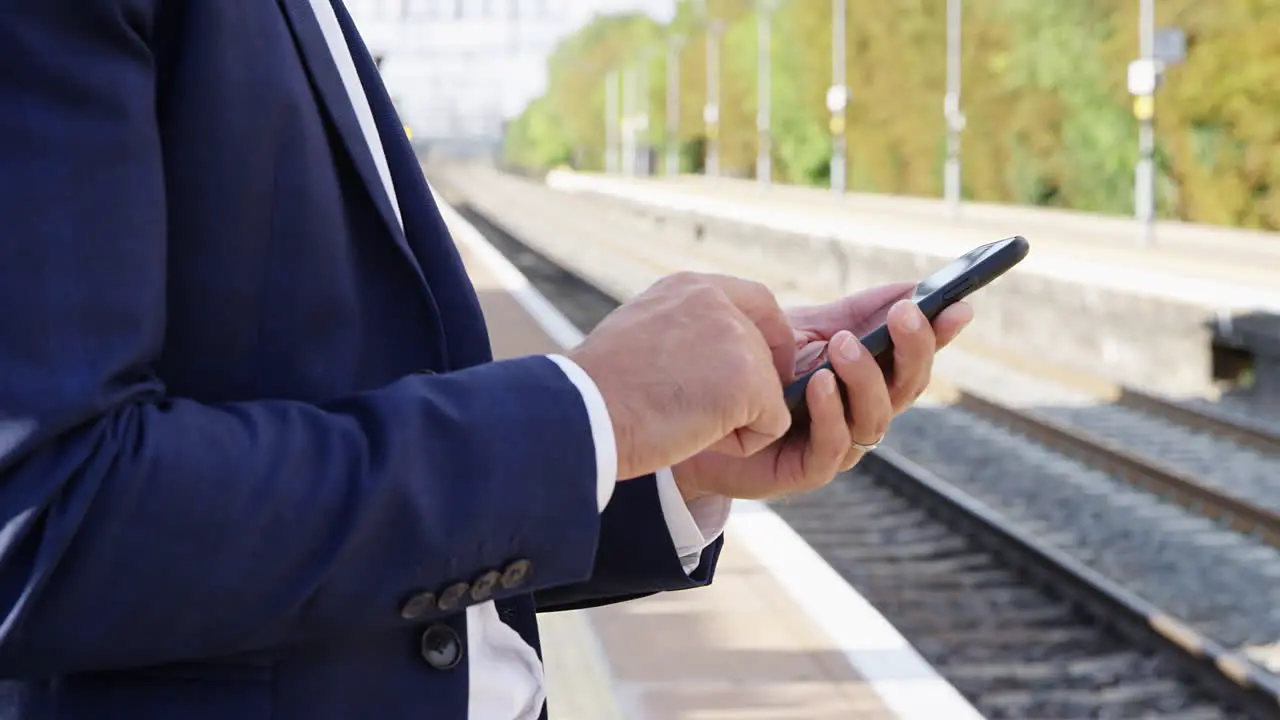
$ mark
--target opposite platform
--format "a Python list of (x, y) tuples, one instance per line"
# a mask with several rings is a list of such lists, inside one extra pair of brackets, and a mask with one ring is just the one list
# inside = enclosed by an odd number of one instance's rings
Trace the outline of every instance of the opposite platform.
[[(738, 503), (731, 518), (715, 583), (701, 590), (666, 594), (598, 609), (541, 616), (548, 681), (550, 720), (667, 720), (725, 718), (784, 720), (848, 720), (852, 718), (905, 718), (963, 720), (981, 717), (892, 627), (774, 513), (761, 503)], [(581, 336), (477, 231), (437, 198), (480, 296), (498, 357), (559, 351), (578, 342)]]
[[(1216, 309), (1280, 311), (1280, 234), (1221, 229), (1174, 229), (1178, 242), (1144, 249), (1116, 237), (1117, 220), (1049, 211), (1042, 216), (1027, 208), (1002, 208), (996, 212), (983, 205), (984, 220), (954, 219), (937, 211), (937, 201), (896, 197), (838, 196), (812, 188), (777, 185), (765, 187), (747, 181), (683, 176), (677, 179), (635, 178), (555, 170), (545, 180), (551, 188), (613, 196), (652, 207), (756, 225), (790, 233), (838, 239), (863, 246), (913, 251), (945, 258), (954, 257), (975, 246), (1009, 235), (1025, 234), (1036, 249), (1020, 268), (1070, 282), (1193, 303)], [(1220, 253), (1207, 243), (1212, 241), (1224, 244)]]

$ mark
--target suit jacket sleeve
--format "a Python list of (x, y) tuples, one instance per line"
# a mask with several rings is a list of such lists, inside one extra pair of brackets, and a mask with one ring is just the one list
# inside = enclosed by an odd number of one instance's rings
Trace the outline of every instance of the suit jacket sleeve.
[[(581, 394), (590, 419), (594, 442), (602, 525), (591, 578), (584, 582), (540, 591), (536, 598), (539, 610), (550, 611), (583, 607), (627, 600), (657, 592), (701, 587), (711, 581), (729, 501), (725, 498), (706, 509), (718, 510), (705, 527), (692, 515), (689, 507), (681, 498), (670, 469), (620, 483), (617, 479), (617, 450), (608, 407), (591, 377), (567, 357), (552, 355)], [(669, 497), (663, 498), (663, 490), (669, 491)]]
[(0, 675), (38, 676), (203, 658), (409, 625), (398, 613), (405, 599), (527, 558), (533, 566), (527, 581), (495, 591), (494, 599), (584, 581), (592, 571), (600, 523), (592, 439), (582, 397), (550, 358), (535, 357), (492, 363), (441, 376), (409, 375), (381, 388), (317, 405), (281, 400), (210, 405), (170, 395), (154, 370), (165, 336), (166, 209), (153, 60), (148, 46), (155, 0), (14, 0), (0, 14), (0, 324)]
[(609, 504), (602, 514), (598, 548), (591, 576), (587, 581), (539, 590), (535, 596), (538, 609), (545, 612), (579, 609), (632, 600), (659, 592), (697, 588), (711, 584), (724, 538), (719, 534), (702, 550), (698, 565), (687, 572), (663, 517), (655, 476), (649, 476), (619, 483)]

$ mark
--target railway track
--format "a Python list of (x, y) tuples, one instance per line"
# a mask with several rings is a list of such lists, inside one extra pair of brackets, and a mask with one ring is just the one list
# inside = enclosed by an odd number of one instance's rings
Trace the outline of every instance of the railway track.
[[(1215, 618), (1193, 613), (1191, 622), (1156, 607), (1164, 600), (1184, 594), (1180, 587), (1169, 593), (1139, 593), (1115, 580), (1115, 567), (1090, 568), (1097, 552), (1046, 519), (1015, 511), (1019, 497), (999, 508), (968, 490), (993, 488), (986, 475), (1002, 474), (1005, 486), (1023, 479), (1026, 488), (1053, 481), (1052, 473), (1036, 473), (1035, 462), (1007, 473), (987, 460), (967, 460), (938, 443), (939, 423), (930, 413), (951, 413), (952, 423), (941, 435), (991, 454), (1001, 445), (949, 432), (962, 417), (984, 434), (1061, 463), (1074, 463), (1077, 474), (1102, 474), (1072, 458), (1056, 437), (1041, 438), (1041, 448), (1030, 447), (995, 403), (961, 390), (962, 402), (952, 407), (914, 409), (903, 416), (908, 432), (894, 431), (879, 452), (823, 490), (774, 508), (897, 626), (952, 683), (990, 718), (1158, 717), (1181, 718), (1280, 717), (1280, 682), (1249, 659), (1242, 649), (1258, 639), (1227, 630), (1228, 642), (1214, 640)], [(525, 244), (489, 217), (463, 204), (462, 212), (582, 328), (590, 328), (627, 293), (621, 279), (605, 289)], [(1158, 500), (1138, 490), (1122, 498), (1102, 481), (1090, 494), (1117, 499), (1120, 508), (1167, 508)], [(908, 463), (925, 436), (935, 436), (925, 463)], [(555, 221), (524, 218), (525, 228), (535, 233), (554, 229)], [(565, 218), (564, 208), (543, 208), (547, 216)], [(1210, 522), (1199, 535), (1219, 539)], [(463, 196), (446, 188), (445, 195), (456, 201)], [(1221, 548), (1219, 540), (1203, 544)]]
[[(1243, 685), (1226, 673), (1248, 667), (1228, 651), (1197, 636), (1125, 590), (1009, 524), (1001, 516), (932, 473), (889, 450), (877, 450), (852, 473), (820, 491), (774, 508), (907, 637), (930, 663), (987, 718), (1183, 718), (1270, 717), (1277, 708), (1269, 687), (1256, 687), (1246, 670)], [(831, 527), (853, 528), (831, 533)]]
[[(1003, 405), (975, 392), (959, 390), (956, 394), (957, 406), (969, 412), (1010, 428), (1065, 455), (1121, 478), (1150, 492), (1196, 510), (1201, 514), (1218, 520), (1239, 531), (1251, 534), (1272, 546), (1280, 546), (1280, 511), (1241, 499), (1170, 466), (1138, 454), (1105, 437), (1044, 416), (1037, 412)], [(1169, 411), (1164, 405), (1143, 405), (1142, 410), (1162, 414)]]
[(1190, 430), (1211, 435), (1266, 454), (1280, 456), (1280, 418), (1276, 418), (1274, 411), (1239, 398), (1223, 397), (1217, 402), (1210, 402), (1203, 398), (1173, 399), (1130, 386), (1114, 383), (1052, 364), (1043, 359), (1013, 356), (1007, 349), (997, 349), (965, 342), (965, 352), (982, 357), (994, 363), (1062, 385), (1092, 397), (1095, 402), (1113, 404), (1178, 425)]
[(1270, 454), (1280, 455), (1280, 430), (1269, 428), (1264, 423), (1249, 419), (1245, 411), (1192, 405), (1168, 399), (1132, 388), (1120, 387), (1117, 392), (1117, 403), (1133, 409), (1158, 415), (1168, 420), (1196, 430), (1203, 431)]

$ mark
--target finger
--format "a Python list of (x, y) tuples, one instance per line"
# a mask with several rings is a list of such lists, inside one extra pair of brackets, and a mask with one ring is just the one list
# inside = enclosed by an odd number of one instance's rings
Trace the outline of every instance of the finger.
[(772, 292), (762, 283), (721, 275), (706, 275), (705, 280), (721, 290), (745, 317), (750, 320), (763, 337), (772, 357), (773, 363), (782, 382), (790, 382), (795, 376), (796, 343), (793, 328)]
[(747, 426), (736, 429), (730, 434), (715, 442), (706, 449), (710, 451), (738, 457), (748, 457), (764, 449), (784, 436), (790, 428), (791, 416), (784, 403), (778, 400), (775, 407), (771, 406), (768, 410)]
[(829, 481), (840, 470), (851, 445), (851, 441), (843, 402), (833, 373), (825, 368), (815, 373), (806, 390), (806, 400), (810, 418), (808, 441), (803, 457), (802, 476), (799, 480), (802, 489), (812, 489)]
[(848, 330), (857, 335), (862, 335), (883, 323), (888, 309), (894, 302), (911, 294), (915, 284), (908, 282), (901, 282), (866, 289), (829, 303), (788, 308), (786, 313), (793, 326), (804, 329), (820, 339), (829, 340), (838, 330)]
[[(858, 340), (849, 333), (841, 331), (833, 338), (831, 356), (833, 368), (846, 387), (845, 395), (847, 400), (849, 432), (850, 441), (868, 445), (879, 442), (886, 432), (894, 413), (891, 397), (882, 372), (879, 366)], [(863, 453), (854, 449), (852, 457), (855, 462)]]
[[(833, 305), (843, 313), (845, 320), (851, 322), (874, 321), (877, 326), (885, 319), (883, 313), (896, 302), (911, 295), (916, 285), (911, 282), (898, 282), (865, 289), (836, 301)], [(850, 329), (850, 325), (845, 325), (843, 329)], [(872, 317), (878, 312), (880, 317)]]
[(761, 402), (760, 411), (753, 422), (745, 428), (758, 436), (756, 450), (761, 449), (782, 437), (789, 431), (794, 418), (786, 403), (782, 380), (776, 369), (769, 366), (769, 359), (762, 354), (756, 363), (759, 370), (753, 390), (760, 393)]
[(874, 330), (886, 322), (889, 311), (897, 303), (910, 297), (915, 287), (913, 283), (897, 283), (866, 290), (840, 302), (844, 305), (844, 323), (838, 328), (831, 329), (833, 334), (836, 329), (847, 329), (856, 336), (860, 337)]
[(933, 325), (936, 341), (936, 345), (939, 350), (948, 345), (974, 319), (974, 311), (971, 305), (966, 302), (959, 302), (947, 308), (935, 318)]
[(890, 310), (888, 321), (889, 329), (894, 345), (894, 368), (889, 391), (895, 413), (903, 410), (918, 398), (928, 385), (932, 370), (933, 360), (937, 348), (934, 332), (929, 323), (916, 305), (909, 300), (902, 300)]
[[(739, 457), (749, 457), (786, 435), (791, 425), (792, 417), (784, 402), (782, 393), (776, 387), (773, 392), (760, 394), (761, 410), (743, 426), (738, 428), (710, 445), (707, 449), (714, 452)], [(759, 392), (754, 388), (744, 388), (743, 392)]]
[[(751, 348), (750, 370), (736, 390), (755, 402), (749, 404), (751, 414), (746, 423), (710, 448), (717, 451), (740, 456), (750, 456), (782, 437), (790, 430), (793, 417), (786, 403), (782, 383), (763, 346), (755, 343)], [(749, 325), (749, 320), (741, 319), (743, 325)]]
[(771, 378), (773, 384), (764, 386), (772, 389), (766, 393), (763, 409), (759, 415), (747, 426), (736, 431), (743, 456), (750, 456), (763, 449), (787, 434), (791, 426), (792, 416), (784, 401), (782, 392), (775, 378)]
[(826, 342), (810, 342), (799, 348), (798, 347), (795, 365), (797, 375), (808, 372), (820, 365), (825, 359), (827, 344)]
[(707, 450), (713, 452), (736, 457), (749, 457), (764, 449), (776, 441), (785, 433), (777, 434), (770, 432), (761, 432), (751, 427), (738, 429), (709, 446)]

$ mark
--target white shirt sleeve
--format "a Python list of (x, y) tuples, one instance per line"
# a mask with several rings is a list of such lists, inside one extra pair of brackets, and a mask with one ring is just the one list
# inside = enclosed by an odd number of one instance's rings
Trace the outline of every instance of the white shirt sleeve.
[(666, 523), (685, 572), (690, 573), (700, 565), (702, 551), (722, 533), (730, 515), (732, 499), (720, 496), (709, 496), (687, 503), (683, 500), (670, 467), (656, 473), (658, 493)]
[[(702, 498), (689, 503), (684, 503), (670, 468), (665, 468), (656, 473), (657, 489), (664, 518), (678, 555), (686, 573), (692, 572), (700, 564), (701, 552), (722, 533), (731, 511), (732, 499), (717, 496)], [(583, 397), (595, 445), (598, 508), (602, 513), (612, 496), (617, 480), (617, 448), (608, 409), (596, 385), (589, 375), (570, 359), (561, 355), (554, 354), (547, 356), (558, 364)]]
[(586, 372), (570, 359), (561, 355), (553, 354), (547, 356), (557, 363), (582, 396), (586, 408), (595, 447), (598, 511), (603, 512), (612, 496), (617, 480), (617, 448), (611, 420), (607, 406), (595, 383)]

